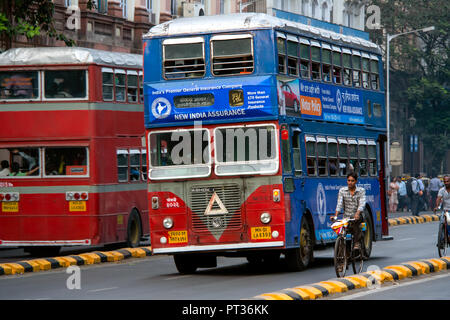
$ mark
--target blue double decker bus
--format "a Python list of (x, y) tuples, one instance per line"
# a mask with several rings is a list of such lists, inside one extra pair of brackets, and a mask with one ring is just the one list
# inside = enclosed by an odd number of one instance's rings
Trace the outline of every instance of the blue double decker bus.
[(368, 40), (262, 14), (249, 13), (177, 19), (154, 27), (144, 37), (144, 81), (146, 137), (148, 152), (148, 193), (151, 239), (153, 254), (172, 254), (179, 273), (192, 273), (198, 268), (217, 266), (217, 256), (244, 256), (251, 263), (273, 262), (284, 255), (289, 270), (303, 270), (312, 262), (314, 247), (334, 242), (336, 235), (331, 231), (329, 215), (334, 214), (339, 188), (346, 185), (346, 176), (351, 170), (359, 173), (358, 185), (365, 187), (367, 199), (364, 216), (367, 227), (364, 235), (366, 250), (370, 255), (373, 241), (381, 240), (388, 235), (385, 188), (386, 117), (382, 62), (379, 47)]

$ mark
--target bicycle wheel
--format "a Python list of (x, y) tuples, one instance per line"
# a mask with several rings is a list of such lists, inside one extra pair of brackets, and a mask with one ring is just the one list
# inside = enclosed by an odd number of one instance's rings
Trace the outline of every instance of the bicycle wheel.
[(343, 236), (339, 236), (336, 240), (334, 252), (334, 262), (335, 270), (337, 277), (344, 277), (346, 272), (347, 267), (346, 246), (345, 240)]
[(438, 241), (437, 245), (438, 249), (439, 257), (445, 257), (447, 252), (448, 242), (448, 237), (445, 223), (440, 223), (439, 226), (438, 237)]
[(351, 259), (353, 271), (356, 274), (361, 273), (363, 268), (364, 256), (364, 244), (362, 238), (360, 241), (360, 249), (358, 250), (354, 250), (353, 247), (353, 239), (352, 237), (352, 242)]

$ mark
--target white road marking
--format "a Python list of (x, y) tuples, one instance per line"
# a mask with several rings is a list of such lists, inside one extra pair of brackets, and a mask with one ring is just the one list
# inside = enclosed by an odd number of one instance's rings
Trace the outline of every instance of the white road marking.
[(417, 238), (405, 238), (403, 239), (399, 239), (395, 241), (405, 241), (414, 240)]
[(89, 290), (86, 292), (92, 292), (90, 293), (97, 292), (106, 291), (111, 290), (118, 289), (118, 287), (112, 287), (108, 288), (103, 288), (99, 289)]
[(190, 277), (192, 277), (192, 275), (185, 275), (181, 276), (177, 276), (164, 279), (162, 279), (168, 281), (172, 280), (174, 280)]

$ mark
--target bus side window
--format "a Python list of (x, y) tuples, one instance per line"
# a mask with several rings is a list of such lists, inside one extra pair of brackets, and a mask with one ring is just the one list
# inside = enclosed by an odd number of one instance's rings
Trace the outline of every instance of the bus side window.
[(139, 78), (138, 76), (139, 82), (139, 101), (140, 103), (144, 103), (144, 99), (143, 86), (144, 86), (143, 81), (143, 75), (142, 71), (139, 71)]
[(114, 76), (113, 69), (106, 68), (102, 68), (102, 84), (103, 100), (106, 101), (112, 101), (114, 98), (113, 94), (114, 86)]
[(315, 80), (321, 80), (321, 76), (320, 49), (320, 44), (317, 42), (312, 41), (311, 53), (312, 67), (312, 79)]
[(291, 41), (292, 36), (288, 36), (287, 46), (288, 60), (288, 74), (290, 75), (297, 76), (299, 75), (298, 66), (298, 40), (296, 39), (292, 39)]
[(118, 176), (118, 181), (121, 182), (128, 182), (128, 171), (129, 155), (128, 150), (120, 149), (118, 150), (117, 151), (117, 156)]
[(134, 150), (130, 150), (130, 154), (129, 156), (130, 160), (129, 171), (130, 180), (133, 181), (139, 181), (140, 179), (141, 174), (140, 161), (140, 150), (136, 150), (132, 149)]
[(359, 52), (354, 50), (353, 51), (352, 59), (353, 77), (353, 83), (354, 87), (361, 87), (361, 57)]
[[(323, 81), (327, 82), (331, 82), (332, 78), (331, 77), (331, 51), (329, 46), (325, 44), (322, 44), (322, 71)], [(325, 45), (327, 49), (323, 49)]]
[(277, 42), (278, 62), (278, 73), (282, 73), (285, 74), (286, 72), (286, 49), (285, 36), (278, 33), (277, 38)]
[(377, 176), (377, 159), (376, 161), (377, 156), (376, 145), (375, 141), (371, 140), (368, 140), (368, 144), (369, 172), (370, 176)]
[(300, 55), (301, 59), (300, 64), (301, 73), (301, 77), (309, 79), (310, 77), (310, 48), (309, 41), (305, 39), (301, 39), (300, 50)]
[(379, 75), (378, 64), (378, 60), (370, 60), (370, 64), (371, 74), (370, 73), (371, 80), (370, 78), (371, 84), (371, 88), (374, 90), (379, 90)]
[(306, 143), (307, 163), (307, 172), (308, 176), (316, 176), (317, 161), (316, 158), (316, 142), (314, 137), (312, 136), (305, 136)]
[(368, 159), (367, 150), (367, 142), (363, 139), (359, 139), (358, 142), (358, 151), (359, 163), (360, 175), (363, 176), (367, 176), (368, 174), (368, 162), (367, 157)]
[(204, 39), (201, 37), (193, 37), (191, 38), (185, 38), (167, 39), (163, 41), (163, 73), (164, 79), (172, 79), (195, 78), (203, 77), (205, 74), (205, 62)]
[(349, 50), (348, 49), (344, 49), (343, 52), (344, 52), (342, 56), (344, 71), (344, 75), (343, 79), (344, 81), (344, 85), (349, 86), (353, 85), (352, 84), (352, 76), (351, 71), (352, 73), (351, 66), (351, 55)]
[(319, 176), (327, 176), (327, 148), (326, 139), (323, 137), (317, 137), (317, 145), (318, 165), (318, 172)]
[(229, 75), (234, 75), (251, 74), (254, 70), (254, 64), (253, 43), (251, 35), (219, 35), (211, 38), (212, 60), (212, 72), (214, 76)]
[(118, 101), (122, 101), (120, 102), (126, 101), (126, 75), (124, 70), (122, 70), (116, 69), (115, 76), (115, 100)]
[(348, 144), (346, 139), (344, 138), (338, 138), (338, 147), (339, 167), (339, 175), (341, 176), (345, 176), (347, 175), (349, 162), (348, 161)]
[[(368, 58), (364, 57), (362, 59), (362, 76), (363, 88), (368, 89), (370, 89), (370, 81), (369, 77), (370, 67), (370, 61)], [(368, 54), (363, 54), (366, 55)]]
[(147, 181), (147, 175), (148, 177), (147, 168), (147, 154), (146, 149), (142, 149), (141, 152), (141, 168), (142, 173), (141, 177), (143, 181)]
[(296, 131), (294, 128), (292, 142), (293, 147), (293, 151), (294, 167), (295, 175), (302, 175), (302, 167), (300, 143), (300, 135), (301, 131), (297, 129)]
[(338, 174), (338, 152), (337, 141), (335, 138), (329, 137), (327, 139), (328, 145), (327, 143), (328, 149), (328, 165), (329, 175), (332, 176), (337, 176)]
[(128, 70), (130, 71), (127, 71), (127, 94), (128, 102), (136, 103), (138, 100), (138, 75), (137, 71), (132, 70)]
[(348, 139), (349, 162), (349, 166), (348, 168), (350, 172), (354, 172), (358, 174), (359, 173), (358, 162), (358, 145), (356, 139)]
[(339, 84), (343, 83), (342, 82), (342, 72), (341, 53), (340, 48), (338, 47), (333, 46), (333, 52), (332, 56), (333, 60), (333, 77), (334, 83)]

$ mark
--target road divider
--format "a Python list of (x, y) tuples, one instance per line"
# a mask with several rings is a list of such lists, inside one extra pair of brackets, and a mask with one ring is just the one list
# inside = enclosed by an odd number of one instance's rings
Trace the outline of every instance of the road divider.
[(439, 221), (439, 215), (434, 214), (432, 215), (425, 214), (427, 215), (415, 216), (407, 216), (396, 218), (388, 219), (389, 226), (393, 226), (407, 224), (417, 224), (426, 223), (434, 221)]
[(434, 259), (426, 259), (415, 261), (411, 261), (395, 265), (388, 266), (382, 269), (369, 271), (360, 274), (352, 275), (346, 277), (333, 279), (312, 284), (283, 289), (278, 291), (261, 294), (251, 298), (249, 300), (315, 300), (335, 294), (349, 292), (347, 291), (363, 288), (368, 288), (372, 286), (380, 285), (387, 282), (394, 282), (409, 278), (413, 278), (421, 275), (450, 270), (450, 256)]
[(58, 268), (66, 268), (72, 265), (82, 266), (83, 265), (89, 265), (110, 262), (116, 262), (131, 258), (141, 258), (152, 255), (151, 247), (140, 247), (136, 248), (125, 248), (113, 251), (97, 251), (89, 253), (84, 253), (77, 255), (73, 255), (49, 258), (42, 258), (16, 262), (12, 263), (4, 263), (0, 264), (0, 275), (9, 275), (22, 274), (26, 272), (34, 272), (45, 271)]

